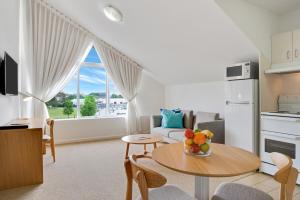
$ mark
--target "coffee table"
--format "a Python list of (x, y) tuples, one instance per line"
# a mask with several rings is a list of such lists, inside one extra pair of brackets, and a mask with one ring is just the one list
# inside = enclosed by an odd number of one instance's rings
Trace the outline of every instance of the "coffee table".
[(228, 146), (222, 144), (218, 144), (212, 143), (211, 146), (212, 150), (212, 154), (207, 157), (202, 157), (184, 154), (183, 143), (176, 143), (174, 144), (167, 144), (155, 149), (152, 153), (152, 159), (153, 159), (160, 164), (172, 170), (191, 175), (195, 175), (195, 198), (202, 200), (209, 200), (209, 177), (227, 177), (240, 175), (248, 173), (254, 171), (258, 169), (260, 165), (260, 159), (254, 154), (245, 150), (239, 148)]
[(130, 144), (144, 145), (144, 154), (146, 155), (148, 153), (146, 147), (147, 144), (153, 144), (153, 147), (156, 148), (157, 146), (157, 144), (155, 143), (162, 141), (163, 139), (161, 136), (152, 134), (137, 134), (135, 135), (130, 135), (122, 137), (122, 141), (126, 143), (126, 148), (125, 159), (129, 158), (128, 157), (129, 150)]

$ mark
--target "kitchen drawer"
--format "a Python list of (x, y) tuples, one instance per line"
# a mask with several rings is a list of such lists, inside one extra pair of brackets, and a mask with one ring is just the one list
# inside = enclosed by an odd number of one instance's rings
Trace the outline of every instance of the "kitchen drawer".
[(289, 118), (273, 116), (261, 116), (261, 130), (265, 131), (269, 131), (283, 133), (296, 135), (300, 135), (300, 119), (298, 118)]

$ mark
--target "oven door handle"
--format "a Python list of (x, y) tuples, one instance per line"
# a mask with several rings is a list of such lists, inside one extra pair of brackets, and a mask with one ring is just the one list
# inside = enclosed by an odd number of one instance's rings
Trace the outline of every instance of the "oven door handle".
[(273, 116), (269, 116), (263, 115), (262, 114), (261, 119), (267, 119), (281, 121), (287, 121), (296, 122), (300, 122), (300, 118), (293, 118), (287, 117)]
[(264, 135), (274, 136), (277, 137), (290, 139), (295, 140), (300, 140), (300, 136), (297, 136), (286, 134), (277, 133), (273, 132), (266, 131), (262, 131), (260, 132)]

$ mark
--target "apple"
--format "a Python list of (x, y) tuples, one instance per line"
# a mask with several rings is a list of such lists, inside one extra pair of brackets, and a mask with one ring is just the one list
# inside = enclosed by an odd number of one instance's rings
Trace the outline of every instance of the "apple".
[(193, 144), (193, 139), (187, 138), (185, 140), (185, 144), (189, 146)]
[(191, 147), (192, 154), (193, 153), (198, 153), (200, 150), (200, 146), (196, 144), (193, 144)]
[(192, 139), (194, 137), (194, 133), (192, 129), (186, 129), (185, 133), (185, 137), (188, 138)]

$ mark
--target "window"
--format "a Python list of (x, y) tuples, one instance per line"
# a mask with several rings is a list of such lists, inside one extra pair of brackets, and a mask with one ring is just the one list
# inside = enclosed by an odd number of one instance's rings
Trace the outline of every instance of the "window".
[(87, 56), (81, 64), (79, 70), (61, 92), (48, 102), (47, 105), (50, 117), (56, 119), (76, 118), (95, 117), (112, 116), (125, 115), (127, 110), (127, 101), (122, 96), (111, 79), (108, 76), (104, 66), (95, 48), (92, 46)]

